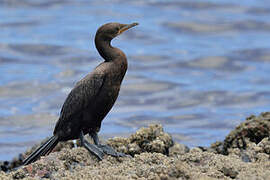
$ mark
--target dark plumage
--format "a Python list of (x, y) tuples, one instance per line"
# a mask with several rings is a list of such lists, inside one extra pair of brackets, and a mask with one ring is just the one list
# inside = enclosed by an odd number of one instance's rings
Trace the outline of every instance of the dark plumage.
[[(100, 144), (97, 134), (100, 130), (101, 122), (111, 109), (117, 99), (121, 84), (127, 69), (127, 60), (125, 54), (119, 49), (111, 46), (111, 40), (126, 30), (135, 26), (139, 23), (125, 24), (113, 23), (109, 23), (100, 27), (97, 32), (95, 38), (95, 44), (98, 51), (105, 61), (100, 64), (90, 73), (77, 83), (71, 91), (63, 104), (58, 122), (56, 124), (53, 135), (49, 140), (42, 145), (27, 158), (22, 162), (26, 165), (35, 161), (41, 156), (50, 153), (59, 141), (65, 141), (80, 138), (82, 145), (89, 151), (100, 159), (102, 159), (105, 154), (116, 156), (124, 156), (124, 154), (116, 152), (109, 146)], [(84, 134), (89, 134), (93, 139), (95, 144), (91, 144), (84, 140)]]

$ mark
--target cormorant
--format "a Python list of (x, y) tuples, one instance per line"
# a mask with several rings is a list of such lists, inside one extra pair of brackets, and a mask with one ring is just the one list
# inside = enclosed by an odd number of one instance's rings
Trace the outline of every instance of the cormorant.
[[(82, 145), (91, 153), (95, 155), (98, 159), (102, 160), (104, 155), (106, 154), (118, 157), (121, 156), (125, 156), (125, 154), (117, 152), (107, 145), (100, 144), (99, 139), (97, 134), (100, 129), (102, 121), (107, 114), (111, 109), (117, 99), (121, 84), (127, 69), (127, 59), (124, 53), (119, 49), (111, 46), (111, 40), (125, 31), (139, 24), (137, 23), (128, 24), (112, 23), (108, 23), (101, 26), (97, 31), (95, 37), (95, 44), (98, 51), (105, 61), (98, 65), (92, 72), (88, 74), (76, 84), (67, 97), (62, 107), (59, 118), (56, 124), (52, 137), (50, 138), (36, 150), (27, 158), (23, 162), (24, 165), (30, 164), (38, 159), (39, 157), (50, 153), (57, 144), (58, 142), (76, 139), (80, 139)], [(95, 144), (91, 144), (84, 139), (84, 134), (89, 134), (92, 138)]]

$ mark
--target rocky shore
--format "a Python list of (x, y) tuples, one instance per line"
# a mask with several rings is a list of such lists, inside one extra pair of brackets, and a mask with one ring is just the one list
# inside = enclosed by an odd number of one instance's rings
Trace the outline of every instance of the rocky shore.
[(142, 128), (127, 138), (117, 138), (109, 139), (106, 143), (112, 146), (119, 151), (130, 155), (132, 157), (127, 157), (115, 158), (107, 155), (104, 160), (99, 161), (86, 150), (80, 147), (74, 149), (72, 142), (61, 143), (56, 147), (52, 153), (29, 165), (17, 168), (25, 157), (30, 154), (34, 147), (19, 157), (10, 162), (0, 162), (1, 168), (0, 175), (0, 179), (38, 179), (42, 178), (55, 179), (100, 179), (104, 180), (109, 179), (190, 179), (198, 180), (227, 179), (241, 179), (245, 180), (252, 179), (269, 179), (270, 175), (270, 162), (269, 158), (270, 152), (270, 111), (257, 116), (251, 116), (229, 133), (223, 142), (215, 142), (209, 147), (198, 147), (191, 149), (182, 144), (174, 143), (170, 135), (163, 131), (162, 125), (151, 125), (146, 128)]

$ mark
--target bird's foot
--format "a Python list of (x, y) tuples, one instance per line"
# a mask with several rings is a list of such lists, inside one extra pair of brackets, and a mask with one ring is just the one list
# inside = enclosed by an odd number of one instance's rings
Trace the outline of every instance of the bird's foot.
[(99, 148), (104, 152), (102, 153), (108, 154), (106, 155), (110, 155), (114, 157), (130, 157), (130, 156), (123, 153), (118, 152), (113, 149), (113, 148), (108, 145), (99, 144), (98, 147)]
[(94, 155), (100, 160), (102, 160), (105, 154), (97, 145), (91, 144), (87, 141), (84, 138), (83, 130), (82, 132), (81, 130), (80, 137), (81, 145), (87, 149), (90, 153)]
[(100, 142), (98, 136), (96, 132), (93, 132), (88, 134), (92, 137), (95, 144), (99, 149), (101, 151), (105, 154), (110, 155), (116, 157), (132, 157), (123, 153), (120, 153), (114, 150), (111, 146), (102, 144)]
[(99, 160), (103, 160), (104, 155), (105, 155), (104, 151), (95, 145), (94, 144), (90, 144), (90, 143), (86, 141), (83, 143), (85, 143), (84, 147), (91, 153), (95, 155)]

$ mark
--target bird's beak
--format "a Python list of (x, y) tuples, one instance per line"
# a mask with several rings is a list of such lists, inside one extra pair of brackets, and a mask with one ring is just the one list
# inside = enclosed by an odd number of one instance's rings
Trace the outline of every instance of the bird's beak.
[(139, 23), (133, 23), (131, 24), (122, 24), (120, 29), (118, 33), (118, 35), (131, 28), (135, 26), (139, 25)]

